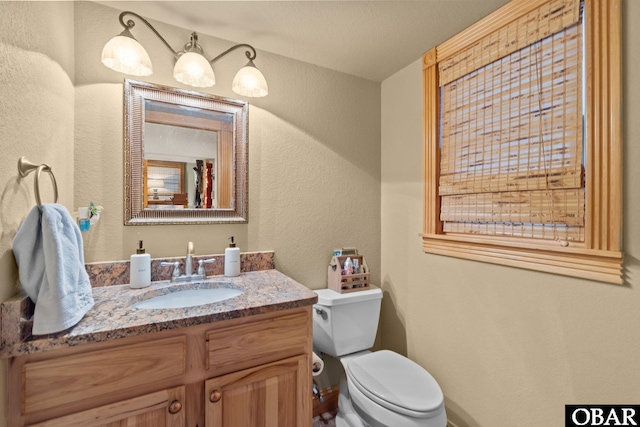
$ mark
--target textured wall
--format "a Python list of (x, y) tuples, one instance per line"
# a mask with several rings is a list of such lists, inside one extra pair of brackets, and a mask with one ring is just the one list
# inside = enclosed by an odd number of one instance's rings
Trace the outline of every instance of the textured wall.
[[(0, 2), (0, 153), (0, 257), (0, 300), (4, 301), (16, 293), (18, 286), (18, 273), (11, 247), (12, 240), (21, 221), (35, 204), (33, 185), (34, 173), (23, 179), (18, 176), (17, 167), (18, 158), (23, 156), (35, 163), (48, 163), (54, 171), (59, 190), (59, 202), (73, 210), (73, 112), (74, 100), (73, 83), (73, 5), (69, 3), (64, 4), (16, 2)], [(43, 202), (52, 202), (53, 194), (47, 174), (42, 174), (41, 192)], [(0, 369), (0, 396), (6, 396), (4, 360)], [(0, 425), (4, 425), (5, 398), (0, 399)]]
[(430, 371), (442, 385), (450, 418), (460, 427), (563, 426), (564, 405), (570, 403), (640, 403), (640, 342), (638, 331), (640, 323), (640, 222), (634, 214), (640, 211), (640, 195), (636, 185), (639, 181), (640, 141), (640, 84), (633, 74), (640, 68), (640, 28), (630, 17), (640, 17), (640, 1), (623, 0), (623, 46), (624, 238), (626, 285), (619, 286), (440, 256), (423, 254), (419, 234), (422, 228), (421, 99), (421, 60), (417, 61), (382, 83), (382, 276), (384, 293), (382, 321), (382, 345), (408, 355)]
[[(277, 268), (311, 288), (326, 287), (326, 269), (333, 249), (342, 246), (356, 246), (366, 255), (374, 274), (374, 280), (379, 281), (380, 219), (380, 84), (260, 51), (256, 61), (268, 80), (270, 93), (265, 99), (249, 99), (249, 223), (242, 225), (158, 226), (123, 226), (123, 174), (122, 83), (124, 76), (108, 69), (100, 63), (100, 53), (105, 42), (120, 31), (117, 10), (87, 2), (77, 2), (75, 6), (76, 107), (75, 136), (75, 198), (77, 207), (92, 200), (105, 206), (105, 214), (96, 228), (86, 234), (86, 261), (128, 259), (138, 240), (143, 239), (148, 252), (153, 256), (184, 255), (188, 241), (193, 241), (197, 254), (218, 253), (224, 250), (229, 236), (234, 235), (242, 251), (275, 250)], [(185, 87), (172, 78), (173, 61), (165, 47), (140, 24), (133, 33), (148, 50), (154, 66), (154, 74), (144, 80), (176, 87)], [(235, 52), (215, 65), (217, 85), (204, 91), (221, 96), (239, 98), (230, 88), (234, 73), (247, 61), (242, 52)], [(190, 31), (157, 22), (157, 28), (175, 48), (188, 40)], [(229, 42), (200, 34), (199, 41), (211, 56), (231, 46)]]

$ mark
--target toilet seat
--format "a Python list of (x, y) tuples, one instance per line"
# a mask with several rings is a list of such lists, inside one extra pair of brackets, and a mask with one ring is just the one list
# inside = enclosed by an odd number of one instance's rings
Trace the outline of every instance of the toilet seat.
[(435, 411), (441, 410), (443, 403), (443, 394), (435, 379), (425, 370), (414, 362), (396, 353), (386, 350), (382, 350), (358, 357), (350, 361), (346, 366), (346, 372), (351, 384), (369, 399), (387, 409), (394, 412), (416, 418), (428, 418), (433, 416)]

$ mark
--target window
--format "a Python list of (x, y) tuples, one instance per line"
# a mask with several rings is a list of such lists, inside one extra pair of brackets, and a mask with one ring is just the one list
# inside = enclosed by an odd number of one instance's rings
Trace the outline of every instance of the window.
[(425, 252), (489, 262), (621, 284), (620, 230), (621, 226), (621, 143), (619, 122), (620, 84), (620, 0), (514, 0), (456, 36), (426, 53), (423, 58), (424, 104), (424, 145), (425, 216), (423, 239)]
[(172, 205), (175, 194), (184, 194), (184, 185), (183, 181), (185, 163), (153, 160), (147, 160), (145, 164), (144, 174), (146, 178), (144, 182), (145, 187), (144, 196), (144, 208), (156, 205)]

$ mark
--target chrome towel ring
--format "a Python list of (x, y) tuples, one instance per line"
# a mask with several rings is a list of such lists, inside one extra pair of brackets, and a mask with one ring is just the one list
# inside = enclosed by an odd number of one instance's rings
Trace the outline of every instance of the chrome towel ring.
[(44, 171), (49, 173), (52, 182), (54, 193), (54, 203), (57, 203), (58, 199), (58, 190), (55, 177), (50, 166), (46, 164), (37, 165), (25, 159), (25, 157), (21, 157), (18, 161), (18, 170), (21, 177), (26, 177), (30, 173), (35, 170), (36, 172), (34, 180), (34, 191), (37, 204), (41, 205), (39, 182), (41, 172)]

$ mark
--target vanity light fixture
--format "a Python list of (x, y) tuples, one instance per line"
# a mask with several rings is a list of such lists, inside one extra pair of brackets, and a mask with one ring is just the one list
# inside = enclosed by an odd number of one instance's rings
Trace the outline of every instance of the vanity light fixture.
[(148, 54), (144, 48), (133, 36), (130, 31), (136, 25), (132, 20), (124, 21), (124, 15), (132, 15), (147, 25), (172, 53), (176, 61), (173, 75), (176, 80), (185, 84), (196, 87), (212, 87), (215, 83), (215, 76), (211, 65), (229, 53), (239, 48), (248, 48), (245, 54), (249, 60), (247, 64), (238, 71), (232, 83), (232, 90), (241, 95), (251, 97), (262, 97), (268, 95), (268, 87), (265, 78), (252, 61), (256, 58), (256, 50), (249, 44), (237, 44), (210, 60), (205, 57), (203, 49), (198, 43), (198, 36), (196, 32), (192, 32), (190, 41), (179, 51), (174, 50), (152, 25), (144, 18), (134, 12), (126, 11), (120, 14), (119, 20), (124, 29), (121, 33), (107, 42), (103, 49), (102, 56), (102, 63), (109, 68), (122, 73), (137, 76), (146, 76), (152, 74), (152, 65)]

